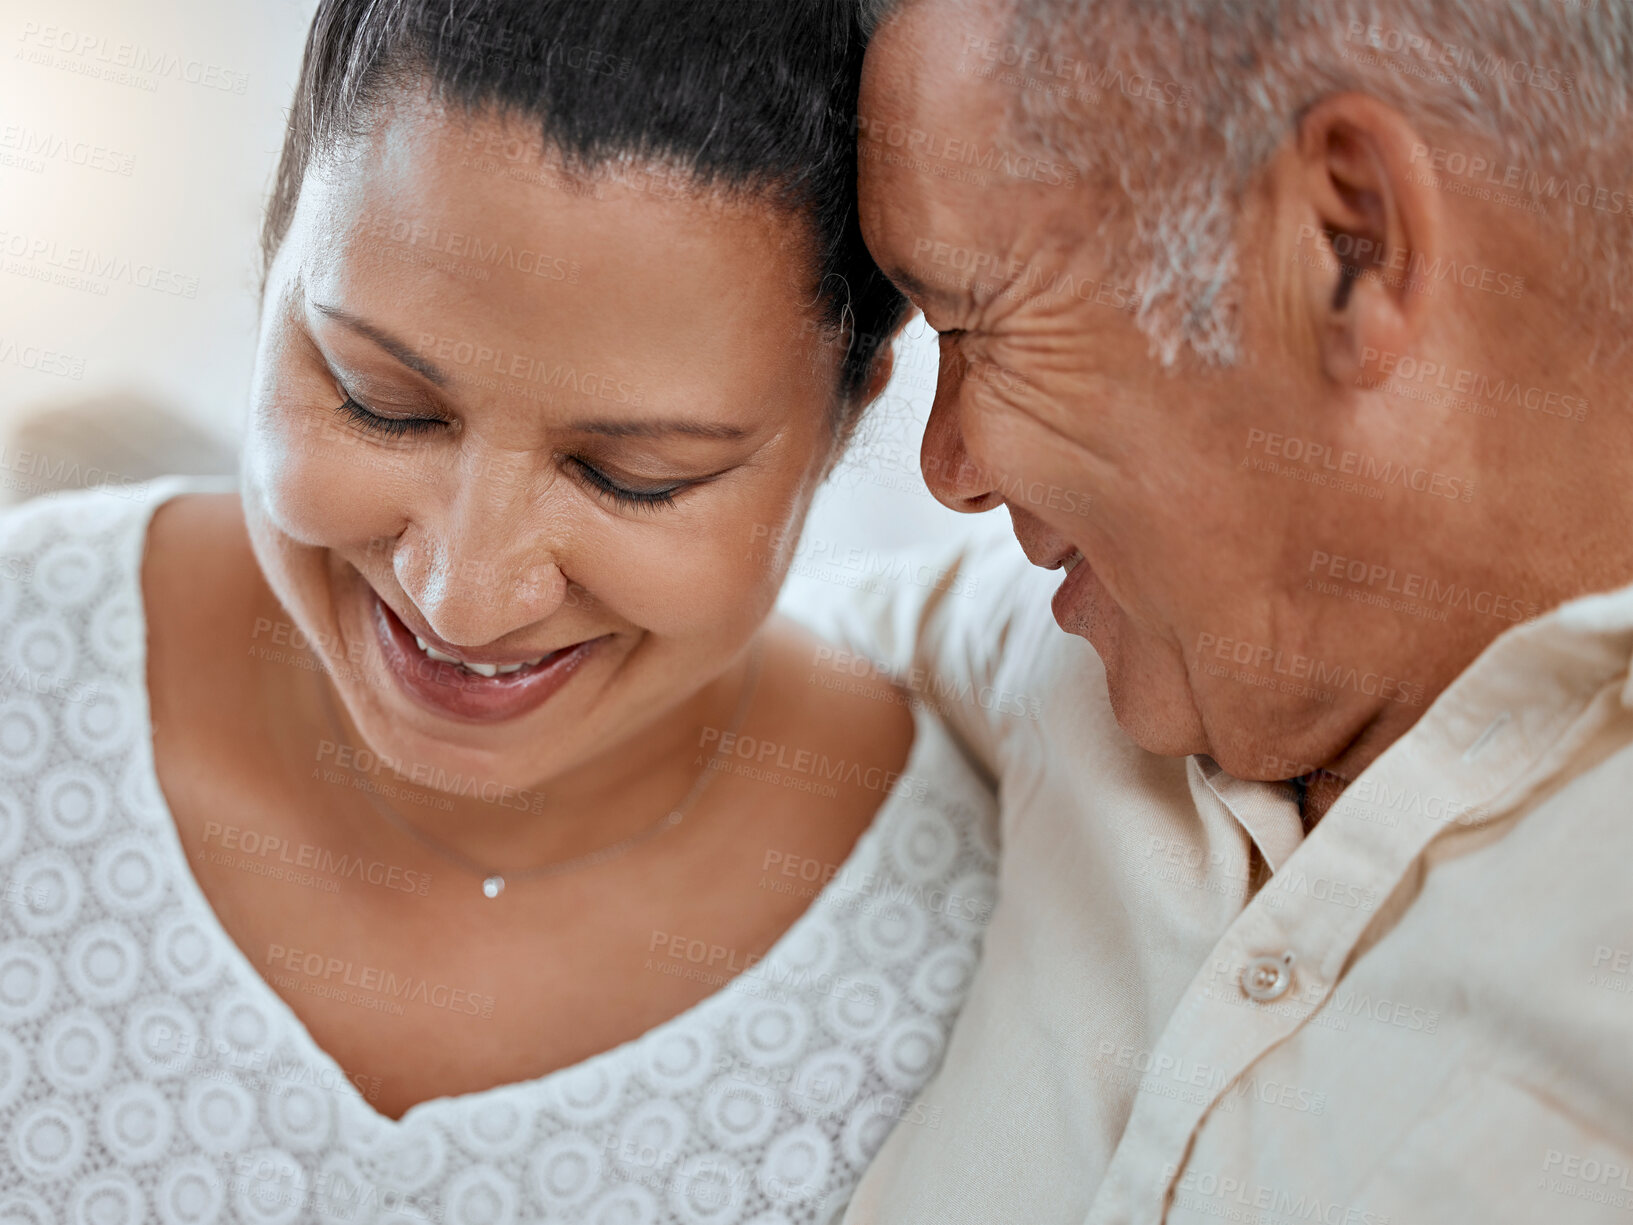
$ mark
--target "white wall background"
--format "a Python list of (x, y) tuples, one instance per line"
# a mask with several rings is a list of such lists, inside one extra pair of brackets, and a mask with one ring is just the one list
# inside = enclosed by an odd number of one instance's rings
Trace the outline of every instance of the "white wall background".
[[(254, 251), (263, 199), (273, 172), (313, 0), (0, 0), (0, 435), (25, 413), (103, 397), (147, 400), (172, 408), (231, 446), (241, 437), (255, 334)], [(956, 536), (1008, 530), (1004, 516), (961, 517), (938, 506), (922, 487), (915, 462), (936, 368), (934, 339), (916, 319), (898, 349), (898, 376), (868, 422), (849, 460), (818, 499), (784, 604), (827, 598), (866, 575), (879, 554)], [(81, 258), (132, 270), (123, 276), (73, 268)], [(85, 277), (89, 285), (52, 283), (57, 275)]]

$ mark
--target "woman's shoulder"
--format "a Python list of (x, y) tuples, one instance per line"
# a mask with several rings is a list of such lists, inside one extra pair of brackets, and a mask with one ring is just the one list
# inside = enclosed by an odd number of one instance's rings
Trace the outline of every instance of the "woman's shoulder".
[(170, 477), (144, 483), (65, 491), (34, 498), (0, 511), (0, 693), (50, 706), (87, 701), (86, 693), (131, 681), (140, 655), (142, 616), (139, 577), (145, 530), (155, 508), (176, 493), (191, 490), (195, 478)]
[(906, 696), (886, 674), (870, 667), (857, 672), (838, 669), (833, 665), (841, 653), (835, 645), (788, 618), (778, 616), (768, 626), (767, 678), (773, 678), (771, 724), (812, 748), (820, 745), (848, 758), (884, 767), (898, 766), (907, 759), (915, 738), (915, 722)]
[(178, 493), (220, 491), (230, 487), (226, 478), (167, 477), (145, 482), (54, 492), (0, 509), (0, 624), (8, 624), (22, 614), (24, 604), (35, 604), (35, 614), (67, 613), (136, 580), (146, 527), (157, 507)]
[(47, 708), (89, 702), (92, 691), (126, 680), (135, 660), (140, 612), (136, 576), (143, 502), (120, 491), (97, 489), (48, 494), (0, 511), (0, 696)]
[(633, 1041), (548, 1076), (539, 1085), (553, 1099), (599, 1089), (606, 1099), (609, 1177), (660, 1133), (682, 1167), (725, 1136), (733, 1159), (770, 1172), (789, 1196), (806, 1205), (842, 1204), (887, 1133), (897, 1125), (939, 1126), (939, 1111), (914, 1101), (936, 1068), (969, 987), (996, 899), (993, 797), (932, 708), (878, 675), (857, 676), (855, 688), (825, 689), (807, 678), (822, 676), (830, 645), (777, 619), (770, 624), (765, 679), (781, 692), (782, 711), (724, 750), (756, 781), (775, 788), (784, 802), (756, 809), (757, 829), (813, 794), (818, 800), (798, 818), (807, 826), (831, 820), (833, 799), (821, 794), (851, 784), (869, 793), (866, 827), (843, 854), (801, 854), (778, 840), (758, 868), (758, 889), (799, 900), (803, 909), (762, 957), (740, 957), (733, 948), (697, 941), (663, 944), (647, 968), (717, 982), (719, 991)]
[[(10, 584), (29, 584), (35, 576), (34, 562), (54, 545), (73, 544), (82, 552), (87, 548), (104, 551), (112, 548), (120, 526), (135, 521), (141, 502), (122, 489), (98, 488), (57, 492), (32, 498), (0, 509), (0, 555), (6, 563), (0, 574)], [(133, 486), (133, 490), (142, 491), (145, 486)]]
[[(82, 935), (98, 923), (111, 932), (114, 917), (131, 922), (160, 903), (169, 876), (160, 835), (163, 804), (150, 772), (149, 727), (142, 686), (142, 617), (139, 576), (143, 526), (172, 483), (158, 482), (49, 494), (0, 511), (0, 864), (7, 872), (6, 896), (0, 910), (0, 942), (8, 958), (39, 970), (27, 1003), (7, 1001), (31, 1017), (68, 1006), (51, 985), (64, 973), (83, 999), (97, 998), (98, 970), (89, 964)], [(109, 938), (119, 960), (138, 940), (123, 926)]]
[(881, 815), (888, 800), (909, 808), (931, 809), (950, 817), (980, 845), (991, 847), (996, 820), (996, 798), (989, 778), (979, 770), (948, 724), (933, 697), (904, 687), (871, 660), (858, 656), (784, 617), (773, 621), (774, 642), (783, 659), (781, 730), (771, 732), (775, 744), (747, 746), (784, 767), (805, 765), (816, 783), (857, 783), (880, 799)]

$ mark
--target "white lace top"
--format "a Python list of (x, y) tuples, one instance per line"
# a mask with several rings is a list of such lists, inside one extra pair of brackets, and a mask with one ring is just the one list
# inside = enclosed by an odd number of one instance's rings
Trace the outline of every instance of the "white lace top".
[[(836, 1220), (863, 1168), (892, 1127), (941, 1125), (913, 1099), (935, 1069), (970, 978), (993, 897), (992, 800), (937, 721), (921, 712), (905, 775), (842, 867), (762, 961), (645, 1036), (540, 1079), (415, 1104), (399, 1122), (378, 1114), (225, 933), (193, 877), (154, 775), (138, 565), (152, 509), (175, 493), (232, 488), (220, 479), (169, 478), (124, 489), (51, 495), (0, 514), (0, 1183), (0, 1222), (201, 1225), (207, 1222), (494, 1225), (541, 1221), (627, 1225), (809, 1225)], [(706, 974), (707, 958), (672, 950), (674, 968)], [(792, 875), (788, 887), (818, 889)]]

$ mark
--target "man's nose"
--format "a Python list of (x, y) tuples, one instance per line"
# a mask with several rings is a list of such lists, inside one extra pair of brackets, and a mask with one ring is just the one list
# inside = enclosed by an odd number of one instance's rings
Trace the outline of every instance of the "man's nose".
[(966, 448), (961, 421), (960, 389), (962, 380), (959, 363), (943, 360), (938, 376), (935, 395), (921, 448), (921, 470), (929, 490), (943, 505), (962, 513), (981, 513), (1001, 504), (1001, 495), (995, 490), (992, 476), (973, 461)]
[(552, 615), (565, 601), (567, 582), (558, 561), (563, 531), (550, 529), (550, 515), (525, 463), (504, 464), (496, 460), (477, 473), (461, 473), (451, 499), (439, 513), (412, 523), (397, 542), (392, 562), (399, 583), (437, 635), (453, 645), (475, 647), (495, 643)]

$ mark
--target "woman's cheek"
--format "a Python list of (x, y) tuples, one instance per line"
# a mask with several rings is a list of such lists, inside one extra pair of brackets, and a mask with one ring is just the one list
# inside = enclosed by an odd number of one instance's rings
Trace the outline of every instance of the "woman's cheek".
[(683, 525), (665, 526), (640, 517), (605, 531), (583, 534), (566, 567), (567, 577), (588, 594), (580, 602), (604, 606), (613, 615), (657, 636), (689, 640), (746, 638), (774, 605), (781, 575), (754, 551), (734, 522), (714, 513)]
[(274, 406), (256, 416), (246, 462), (266, 517), (277, 530), (299, 544), (329, 548), (357, 548), (378, 537), (392, 534), (391, 488), (399, 482), (384, 478), (378, 460), (363, 450), (368, 444), (327, 413), (287, 404)]

